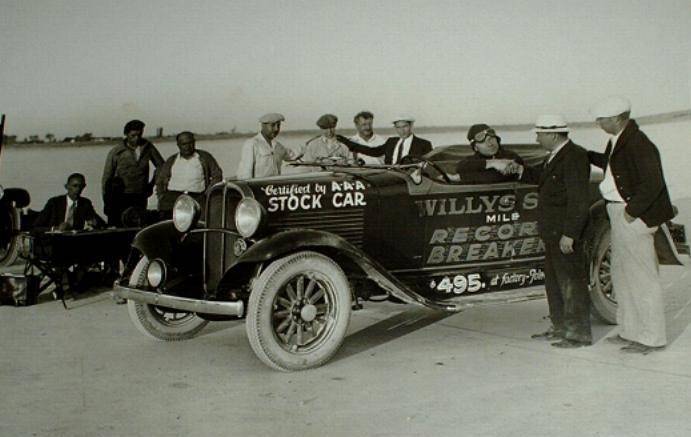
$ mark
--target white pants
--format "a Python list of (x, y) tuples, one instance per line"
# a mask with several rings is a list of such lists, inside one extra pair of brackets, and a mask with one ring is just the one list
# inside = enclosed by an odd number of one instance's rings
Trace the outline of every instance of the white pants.
[(654, 237), (657, 227), (649, 228), (639, 217), (629, 224), (624, 217), (625, 203), (608, 203), (607, 207), (612, 233), (611, 274), (615, 296), (618, 304), (617, 313), (617, 322), (620, 327), (620, 335), (625, 339), (649, 346), (664, 346), (666, 342), (666, 333), (663, 296), (659, 278), (659, 266), (654, 247)]

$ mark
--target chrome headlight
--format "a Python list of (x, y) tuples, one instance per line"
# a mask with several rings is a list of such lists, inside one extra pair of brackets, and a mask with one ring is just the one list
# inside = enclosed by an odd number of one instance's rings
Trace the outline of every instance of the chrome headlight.
[(160, 259), (155, 259), (150, 262), (146, 273), (148, 282), (151, 287), (156, 288), (165, 282), (166, 272), (165, 264)]
[(237, 231), (242, 237), (247, 238), (251, 237), (259, 228), (263, 216), (261, 204), (254, 199), (250, 198), (244, 198), (238, 205), (235, 214), (235, 223)]
[(200, 206), (190, 195), (182, 194), (176, 201), (173, 210), (173, 222), (175, 227), (178, 231), (183, 233), (189, 231), (198, 221), (200, 214)]

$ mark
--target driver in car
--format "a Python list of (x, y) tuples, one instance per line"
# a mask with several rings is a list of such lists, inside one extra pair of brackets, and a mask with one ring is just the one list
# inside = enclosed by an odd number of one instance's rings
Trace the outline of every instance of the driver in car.
[[(318, 162), (327, 159), (333, 159), (335, 163), (344, 164), (353, 162), (354, 158), (348, 147), (338, 140), (335, 132), (338, 119), (334, 114), (323, 114), (316, 122), (317, 126), (321, 129), (322, 134), (308, 141), (304, 148), (304, 152), (301, 158), (302, 162)], [(303, 167), (303, 171), (319, 171), (320, 167)]]
[(472, 184), (505, 182), (515, 180), (517, 176), (510, 174), (505, 175), (501, 173), (503, 160), (511, 160), (523, 165), (521, 157), (516, 153), (501, 147), (501, 139), (489, 125), (483, 123), (470, 126), (467, 136), (474, 154), (465, 158), (458, 162), (456, 169), (457, 176), (452, 174), (452, 179)]

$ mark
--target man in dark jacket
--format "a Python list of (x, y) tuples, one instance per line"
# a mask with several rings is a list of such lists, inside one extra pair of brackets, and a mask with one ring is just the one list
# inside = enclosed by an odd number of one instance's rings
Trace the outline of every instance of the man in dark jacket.
[(123, 130), (125, 137), (122, 142), (111, 149), (106, 159), (102, 180), (102, 185), (104, 204), (104, 210), (108, 218), (109, 225), (122, 226), (121, 218), (122, 212), (131, 207), (146, 209), (148, 197), (152, 194), (154, 179), (149, 180), (149, 161), (157, 168), (163, 163), (163, 158), (154, 145), (142, 137), (145, 125), (141, 120), (131, 120), (125, 126)]
[(492, 160), (499, 159), (508, 159), (522, 165), (523, 161), (519, 155), (514, 152), (501, 147), (501, 139), (491, 127), (486, 124), (482, 123), (471, 126), (468, 132), (467, 137), (474, 152), (474, 154), (459, 161), (456, 168), (457, 177), (461, 182), (473, 184), (482, 183), (493, 183), (510, 181), (516, 179), (515, 175), (511, 174), (503, 174), (492, 167)]
[(384, 160), (385, 164), (398, 164), (405, 156), (415, 157), (419, 157), (427, 153), (432, 150), (432, 145), (428, 140), (415, 136), (412, 131), (415, 119), (409, 116), (401, 116), (392, 121), (399, 137), (389, 137), (382, 146), (374, 147), (364, 146), (337, 134), (338, 141), (346, 145), (352, 152), (375, 157), (384, 156)]
[(88, 230), (105, 226), (103, 219), (96, 213), (90, 200), (81, 196), (82, 193), (86, 186), (85, 176), (79, 173), (74, 173), (69, 176), (65, 185), (67, 192), (65, 195), (56, 196), (49, 199), (34, 223), (35, 230), (56, 230), (60, 231), (77, 230)]
[(590, 322), (587, 267), (583, 236), (589, 213), (589, 184), (590, 166), (586, 150), (570, 141), (568, 137), (569, 129), (561, 115), (546, 115), (538, 118), (535, 129), (538, 143), (551, 153), (543, 165), (531, 167), (513, 163), (512, 170), (518, 173), (522, 181), (539, 185), (538, 213), (539, 233), (545, 245), (545, 285), (552, 327), (546, 332), (534, 335), (533, 338), (552, 339), (562, 339), (552, 345), (556, 347), (571, 348), (590, 345), (592, 341)]
[(657, 256), (654, 247), (654, 235), (660, 225), (671, 219), (674, 214), (664, 177), (658, 149), (638, 127), (635, 121), (630, 118), (631, 103), (624, 97), (612, 96), (598, 103), (592, 111), (600, 128), (612, 136), (604, 153), (589, 152), (590, 162), (606, 171), (599, 188), (606, 202), (612, 235), (612, 252), (611, 275), (617, 301), (617, 322), (620, 328), (619, 335), (608, 338), (611, 342), (623, 344), (622, 351), (646, 354), (666, 345), (664, 305), (659, 277)]
[(185, 131), (175, 136), (179, 152), (170, 156), (157, 171), (156, 188), (159, 203), (158, 208), (163, 218), (171, 217), (174, 203), (181, 194), (186, 193), (192, 196), (203, 206), (203, 194), (211, 186), (222, 179), (222, 171), (217, 162), (211, 154), (205, 151), (196, 149), (196, 142), (193, 132)]

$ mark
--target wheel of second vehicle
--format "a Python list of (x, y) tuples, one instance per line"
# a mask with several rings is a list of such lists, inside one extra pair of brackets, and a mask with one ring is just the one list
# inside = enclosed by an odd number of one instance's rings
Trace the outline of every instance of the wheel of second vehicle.
[[(128, 300), (127, 305), (130, 318), (137, 329), (146, 336), (159, 340), (168, 341), (178, 341), (193, 338), (209, 323), (193, 313), (175, 310)], [(147, 257), (143, 256), (134, 269), (130, 277), (129, 284), (134, 287), (146, 285), (146, 272), (149, 262)]]
[(249, 300), (246, 321), (246, 328), (250, 345), (260, 360), (272, 368), (283, 371), (302, 370), (319, 366), (326, 362), (336, 353), (345, 337), (350, 318), (352, 297), (349, 283), (342, 269), (331, 259), (319, 253), (308, 251), (302, 251), (274, 261), (259, 276), (254, 282)]
[(12, 206), (8, 205), (7, 207), (0, 207), (0, 236), (0, 267), (7, 266), (13, 264), (16, 260), (20, 251), (20, 244), (18, 231), (20, 228), (20, 210)]
[(611, 231), (609, 226), (609, 222), (605, 221), (600, 227), (596, 233), (592, 243), (589, 267), (591, 280), (590, 295), (592, 304), (593, 312), (603, 321), (610, 324), (616, 324), (616, 317), (617, 305), (615, 291), (613, 287), (611, 276)]

